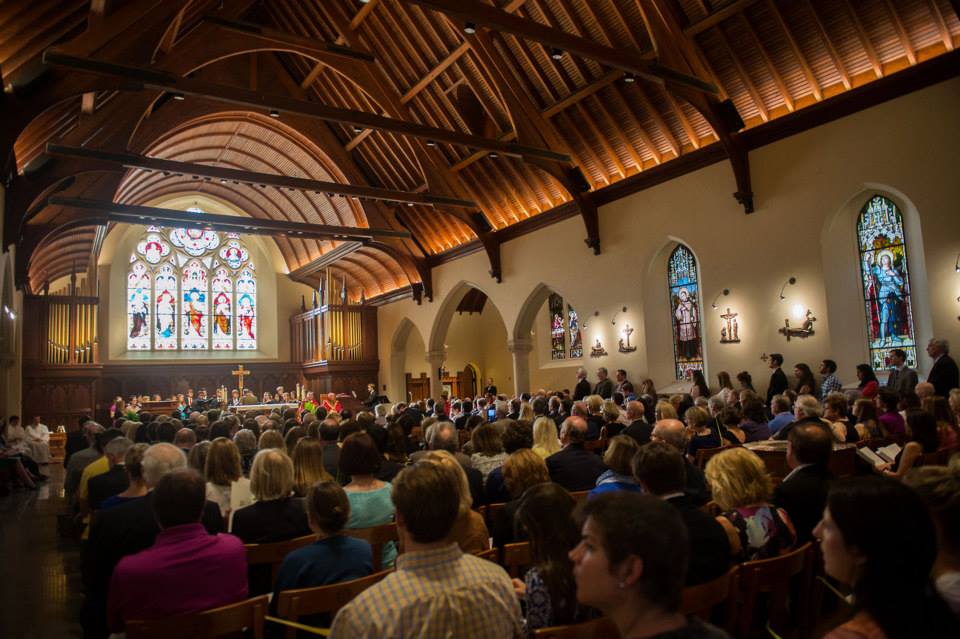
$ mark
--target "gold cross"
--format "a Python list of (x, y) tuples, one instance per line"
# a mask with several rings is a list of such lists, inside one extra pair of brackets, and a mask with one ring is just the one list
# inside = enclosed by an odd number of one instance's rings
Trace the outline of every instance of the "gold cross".
[(238, 377), (238, 390), (242, 397), (244, 387), (244, 378), (247, 376), (253, 374), (249, 371), (245, 370), (243, 365), (241, 363), (236, 370), (232, 371), (232, 375)]

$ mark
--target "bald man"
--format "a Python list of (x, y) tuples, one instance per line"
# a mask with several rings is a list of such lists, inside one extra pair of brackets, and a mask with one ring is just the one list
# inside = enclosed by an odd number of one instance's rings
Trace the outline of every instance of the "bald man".
[(917, 384), (915, 388), (915, 392), (917, 396), (921, 401), (925, 398), (934, 396), (935, 392), (935, 388), (933, 384), (929, 382), (922, 382)]
[(644, 417), (645, 408), (642, 402), (638, 401), (629, 401), (626, 406), (626, 417), (630, 420), (630, 424), (623, 430), (623, 434), (629, 435), (633, 438), (641, 445), (645, 444), (650, 441), (653, 427), (647, 423)]
[(587, 437), (587, 423), (583, 418), (571, 416), (564, 420), (560, 434), (562, 450), (548, 457), (546, 461), (551, 480), (559, 484), (570, 491), (592, 490), (596, 484), (597, 477), (605, 471), (606, 467), (599, 455), (585, 449), (585, 444)]
[(686, 426), (678, 419), (664, 419), (656, 422), (651, 437), (653, 441), (663, 441), (681, 452), (684, 456), (686, 471), (686, 485), (684, 491), (688, 498), (697, 505), (701, 505), (707, 502), (709, 495), (706, 480), (702, 469), (692, 464), (686, 454), (687, 443)]

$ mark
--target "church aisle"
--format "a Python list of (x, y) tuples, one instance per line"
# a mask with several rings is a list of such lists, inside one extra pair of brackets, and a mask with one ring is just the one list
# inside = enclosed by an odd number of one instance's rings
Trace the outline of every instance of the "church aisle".
[(57, 535), (57, 516), (65, 508), (62, 496), (64, 469), (58, 464), (42, 467), (42, 472), (50, 475), (50, 480), (36, 490), (18, 490), (9, 496), (0, 498), (0, 566), (0, 637), (7, 639), (80, 637), (79, 612), (82, 600), (80, 577), (80, 555), (78, 542), (59, 539)]

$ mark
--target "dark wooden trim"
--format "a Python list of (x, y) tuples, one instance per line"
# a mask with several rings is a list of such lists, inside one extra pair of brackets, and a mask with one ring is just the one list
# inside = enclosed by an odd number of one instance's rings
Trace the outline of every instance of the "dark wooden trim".
[[(960, 75), (960, 48), (846, 92), (741, 133), (741, 139), (749, 150), (755, 150), (783, 139)], [(605, 205), (673, 179), (725, 160), (726, 154), (719, 143), (714, 143), (653, 168), (642, 172), (592, 193), (598, 206)], [(579, 214), (571, 201), (527, 220), (497, 231), (495, 235), (503, 242), (510, 241)], [(442, 253), (429, 256), (428, 261), (431, 267), (439, 266), (481, 250), (480, 241), (473, 240)]]

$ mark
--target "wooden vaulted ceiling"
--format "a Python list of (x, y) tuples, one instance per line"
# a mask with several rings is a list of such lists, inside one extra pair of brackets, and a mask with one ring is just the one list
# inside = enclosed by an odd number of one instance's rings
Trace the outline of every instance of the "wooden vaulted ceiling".
[[(509, 33), (489, 32), (492, 50), (464, 32), (462, 22), (405, 0), (274, 0), (256, 4), (237, 17), (310, 42), (336, 43), (373, 54), (376, 81), (352, 76), (284, 46), (203, 67), (208, 61), (181, 65), (193, 74), (329, 105), (375, 113), (431, 126), (511, 142), (522, 136), (517, 103), (552, 142), (552, 150), (568, 153), (592, 193), (720, 142), (720, 135), (702, 113), (675, 92), (595, 62)], [(109, 196), (132, 204), (197, 189), (221, 197), (255, 217), (362, 226), (386, 221), (410, 230), (415, 241), (400, 249), (363, 248), (334, 263), (352, 288), (362, 287), (368, 299), (420, 283), (429, 272), (415, 266), (476, 241), (484, 226), (496, 232), (571, 202), (577, 195), (541, 164), (442, 142), (423, 145), (399, 134), (332, 122), (321, 137), (294, 117), (277, 122), (248, 111), (199, 110), (195, 116), (184, 115), (193, 101), (149, 102), (143, 126), (121, 145), (126, 150), (164, 158), (421, 192), (429, 190), (476, 201), (484, 224), (426, 205), (378, 207), (372, 219), (367, 204), (344, 198), (195, 180), (131, 170)], [(656, 58), (643, 13), (652, 6), (672, 16), (722, 99), (730, 99), (748, 131), (953, 50), (960, 39), (957, 0), (494, 0), (494, 5), (525, 19), (617, 49), (640, 51), (650, 61)], [(157, 0), (25, 1), (0, 5), (0, 69), (5, 84), (37, 75), (42, 50), (109, 23), (112, 14), (134, 4), (162, 6)], [(105, 90), (67, 98), (36, 114), (14, 143), (16, 166), (21, 173), (44, 172), (44, 144), (72, 138), (96, 148), (105, 134), (89, 120), (122, 102), (142, 107), (128, 93)], [(103, 238), (95, 227), (72, 229), (67, 239), (45, 238), (32, 253), (29, 276), (35, 285), (86, 265)], [(152, 57), (154, 62), (202, 50), (211, 34), (203, 18), (223, 13), (219, 0), (182, 0)], [(310, 264), (335, 247), (334, 242), (277, 239), (290, 271), (310, 272)], [(95, 173), (69, 184), (66, 193), (101, 193), (110, 183)], [(65, 213), (50, 207), (31, 216), (31, 224), (50, 224)], [(115, 59), (107, 42), (96, 57)], [(36, 202), (21, 202), (24, 213)]]

